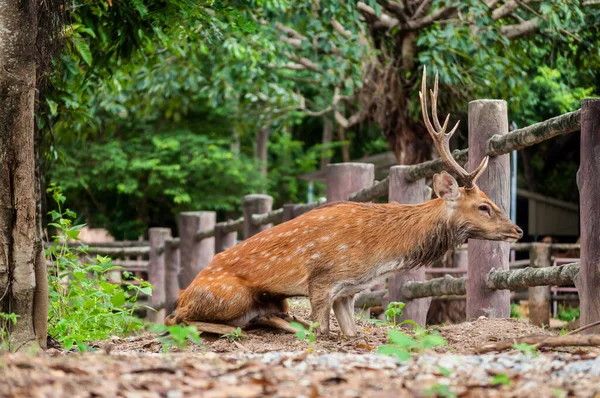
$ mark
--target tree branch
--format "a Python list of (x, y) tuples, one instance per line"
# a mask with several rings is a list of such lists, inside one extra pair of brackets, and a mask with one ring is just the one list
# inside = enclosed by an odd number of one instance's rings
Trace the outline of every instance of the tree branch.
[(538, 26), (539, 17), (535, 17), (521, 23), (510, 25), (501, 26), (499, 31), (509, 39), (516, 39), (522, 37), (531, 32), (536, 30)]
[(347, 38), (351, 38), (352, 32), (348, 30), (343, 27), (340, 22), (335, 19), (334, 19), (330, 22), (334, 31)]
[(390, 16), (382, 12), (380, 17), (378, 17), (374, 9), (360, 0), (357, 4), (357, 9), (367, 16), (373, 20), (377, 22), (384, 27), (388, 28), (392, 28), (399, 25), (400, 21), (396, 18)]

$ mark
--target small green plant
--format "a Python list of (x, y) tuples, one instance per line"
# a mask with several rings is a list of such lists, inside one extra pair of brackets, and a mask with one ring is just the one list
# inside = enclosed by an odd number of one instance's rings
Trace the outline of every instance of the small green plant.
[(164, 352), (168, 351), (169, 347), (173, 346), (181, 349), (186, 348), (189, 342), (199, 345), (201, 345), (202, 341), (199, 333), (196, 327), (192, 326), (178, 325), (173, 325), (169, 326), (165, 325), (155, 324), (150, 327), (150, 332), (162, 334), (157, 339), (163, 343), (162, 348)]
[(114, 266), (110, 258), (98, 255), (90, 265), (80, 259), (86, 257), (86, 247), (70, 248), (68, 244), (69, 240), (78, 240), (80, 230), (84, 225), (73, 225), (71, 219), (76, 217), (76, 213), (62, 207), (66, 199), (58, 186), (52, 186), (48, 191), (56, 203), (57, 209), (50, 212), (52, 222), (48, 225), (57, 229), (57, 233), (53, 238), (54, 244), (46, 250), (46, 256), (53, 262), (48, 276), (49, 286), (49, 334), (58, 340), (65, 349), (69, 349), (75, 344), (80, 351), (87, 351), (86, 341), (107, 339), (112, 335), (126, 335), (144, 327), (142, 320), (133, 314), (140, 306), (137, 301), (140, 294), (152, 295), (152, 286), (147, 282), (139, 279), (127, 272), (122, 272), (126, 280), (124, 284), (110, 282), (109, 274), (114, 271), (121, 271), (121, 267)]
[(221, 338), (227, 338), (230, 343), (241, 340), (243, 338), (247, 338), (247, 336), (243, 334), (242, 330), (239, 326), (237, 329), (230, 333), (222, 335)]
[(568, 305), (561, 304), (559, 307), (557, 316), (559, 320), (566, 322), (571, 322), (580, 317), (580, 308), (568, 306)]
[(438, 370), (440, 373), (441, 374), (446, 377), (449, 377), (452, 373), (450, 369), (440, 366), (438, 366)]
[(312, 352), (312, 346), (316, 340), (316, 336), (314, 331), (319, 325), (316, 321), (310, 324), (308, 329), (303, 325), (297, 322), (291, 322), (290, 324), (293, 328), (297, 330), (296, 337), (300, 340), (304, 340), (308, 338), (309, 344), (311, 347), (309, 347), (309, 352)]
[(427, 396), (431, 396), (442, 397), (453, 398), (458, 395), (451, 390), (449, 385), (437, 383), (422, 392)]
[(520, 343), (518, 344), (514, 344), (512, 347), (527, 355), (531, 355), (535, 358), (538, 354), (537, 351), (537, 347), (534, 346), (526, 343)]
[(11, 325), (16, 325), (19, 315), (12, 313), (8, 313), (0, 312), (0, 352), (4, 351), (9, 349), (9, 332)]
[(519, 305), (514, 303), (510, 305), (510, 317), (513, 318), (522, 318), (522, 316), (520, 312), (519, 311)]
[(405, 303), (401, 302), (390, 302), (387, 307), (384, 313), (388, 323), (392, 324), (394, 328), (401, 325), (406, 324), (410, 324), (416, 327), (418, 325), (414, 321), (410, 320), (405, 320), (401, 322), (397, 323), (397, 318), (402, 317), (403, 313), (402, 309), (405, 307)]
[(510, 386), (511, 382), (510, 378), (507, 374), (501, 373), (493, 376), (491, 383), (493, 385), (503, 385)]
[(431, 333), (424, 329), (417, 326), (415, 329), (415, 335), (412, 337), (396, 329), (390, 330), (388, 338), (389, 340), (389, 344), (380, 346), (377, 352), (386, 355), (390, 355), (396, 357), (398, 360), (403, 361), (410, 359), (411, 353), (418, 352), (446, 344), (446, 340), (437, 333)]

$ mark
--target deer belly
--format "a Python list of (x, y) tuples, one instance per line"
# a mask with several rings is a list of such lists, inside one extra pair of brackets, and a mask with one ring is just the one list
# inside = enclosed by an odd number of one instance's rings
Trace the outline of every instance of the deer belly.
[(336, 282), (332, 290), (332, 294), (333, 298), (342, 297), (356, 294), (371, 287), (376, 284), (385, 280), (385, 278), (389, 277), (402, 270), (404, 265), (404, 260), (400, 259), (401, 260), (394, 260), (381, 263), (369, 268), (369, 270), (354, 278), (349, 278)]

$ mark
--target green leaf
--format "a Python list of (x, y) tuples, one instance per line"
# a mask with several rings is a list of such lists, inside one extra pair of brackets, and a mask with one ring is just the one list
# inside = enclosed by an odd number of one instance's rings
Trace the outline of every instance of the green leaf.
[(58, 104), (54, 101), (53, 101), (48, 98), (46, 98), (46, 102), (47, 102), (50, 108), (50, 113), (53, 117), (54, 116), (57, 114), (57, 110)]
[(123, 290), (120, 290), (112, 296), (110, 302), (116, 307), (121, 307), (125, 305), (126, 299), (125, 294)]
[(398, 330), (392, 329), (389, 333), (389, 339), (390, 343), (397, 346), (401, 348), (405, 348), (417, 346), (415, 340)]
[(503, 385), (510, 386), (511, 382), (510, 377), (506, 374), (501, 373), (501, 374), (494, 375), (492, 379), (492, 385)]
[(89, 46), (87, 42), (81, 38), (82, 37), (78, 35), (73, 37), (73, 42), (78, 52), (81, 56), (85, 63), (89, 65), (90, 67), (92, 64), (92, 54)]
[(399, 348), (398, 346), (390, 345), (383, 345), (378, 348), (378, 353), (386, 355), (394, 356), (400, 361), (405, 361), (410, 359), (410, 354), (407, 350)]

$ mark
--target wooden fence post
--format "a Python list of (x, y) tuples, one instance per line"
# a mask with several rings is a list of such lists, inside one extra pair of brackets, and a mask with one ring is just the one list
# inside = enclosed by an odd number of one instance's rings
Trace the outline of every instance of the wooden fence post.
[[(405, 306), (403, 310), (403, 315), (397, 321), (407, 320), (412, 320), (421, 326), (425, 326), (428, 312), (431, 301), (431, 297), (409, 300), (403, 298), (401, 292), (401, 288), (406, 282), (415, 281), (425, 281), (425, 267), (414, 270), (400, 273), (388, 279), (388, 294), (384, 297), (383, 302), (384, 309), (391, 302), (404, 302)], [(425, 180), (421, 179), (410, 183), (406, 178), (408, 166), (394, 166), (390, 168), (389, 181), (389, 202), (397, 202), (401, 204), (418, 204), (424, 201), (425, 184)], [(410, 231), (404, 231), (405, 234)]]
[(229, 232), (228, 233), (224, 232), (222, 226), (216, 225), (215, 228), (215, 255), (230, 248), (237, 244), (237, 235), (238, 235), (237, 231)]
[[(467, 319), (477, 318), (481, 316), (494, 317), (510, 317), (510, 292), (506, 290), (492, 290), (486, 287), (487, 273), (493, 268), (497, 270), (509, 270), (509, 263), (510, 243), (470, 239), (468, 244), (467, 303)], [(503, 135), (508, 133), (508, 119), (506, 102), (501, 100), (477, 100), (469, 102), (468, 116), (469, 138), (469, 165), (468, 170), (474, 170), (479, 164), (487, 152), (487, 142), (494, 134)], [(490, 158), (487, 169), (478, 180), (478, 187), (497, 205), (508, 215), (510, 208), (510, 156), (508, 154)]]
[[(543, 325), (549, 326), (550, 320), (550, 308), (551, 286), (537, 286), (528, 288), (529, 292), (528, 302), (530, 323), (540, 327)], [(533, 243), (530, 250), (530, 267), (543, 268), (552, 266), (551, 253), (551, 248), (549, 244), (539, 243)]]
[[(363, 163), (339, 163), (337, 164), (328, 164), (326, 181), (327, 187), (327, 202), (344, 201), (353, 193), (361, 189), (369, 187), (373, 185), (374, 177), (374, 165)], [(370, 318), (370, 312), (367, 308), (363, 315)], [(362, 312), (362, 308), (355, 308), (355, 311)], [(334, 312), (336, 307), (334, 306)]]
[(148, 282), (153, 285), (154, 289), (149, 299), (149, 306), (157, 310), (157, 312), (153, 312), (149, 311), (149, 318), (152, 322), (162, 324), (164, 321), (165, 315), (166, 285), (165, 287), (166, 273), (165, 254), (164, 250), (159, 250), (160, 246), (164, 249), (165, 241), (171, 238), (171, 230), (168, 228), (150, 228), (149, 231), (150, 251), (149, 256)]
[(369, 187), (373, 185), (374, 177), (374, 165), (363, 163), (339, 163), (337, 164), (331, 164), (327, 165), (327, 175), (326, 179), (327, 189), (327, 202), (344, 201), (353, 193), (361, 189)]
[[(582, 100), (580, 158), (580, 217), (581, 239), (581, 261), (580, 270), (576, 279), (580, 302), (581, 315), (580, 320), (582, 326), (595, 322), (600, 321), (600, 185), (600, 99), (596, 98)], [(600, 325), (581, 332), (591, 334), (600, 332)]]
[(283, 214), (282, 221), (284, 222), (292, 220), (294, 217), (294, 212), (296, 205), (294, 204), (284, 204), (283, 207)]
[(247, 239), (252, 236), (271, 227), (273, 224), (267, 224), (259, 226), (255, 226), (252, 222), (251, 216), (254, 214), (266, 213), (272, 210), (273, 199), (271, 196), (263, 194), (251, 194), (245, 196), (242, 203), (243, 209), (244, 225), (243, 223), (244, 239)]
[(215, 246), (214, 237), (198, 240), (195, 236), (198, 231), (214, 228), (216, 221), (216, 213), (211, 211), (202, 212), (180, 212), (179, 221), (180, 253), (180, 259), (181, 269), (179, 279), (180, 288), (185, 289), (193, 280), (200, 271), (207, 266), (214, 256), (215, 252)]
[(166, 315), (170, 314), (175, 310), (180, 288), (179, 282), (180, 264), (180, 255), (179, 246), (173, 243), (173, 241), (167, 241), (165, 247), (166, 277), (165, 283), (166, 287), (165, 298), (165, 305)]

